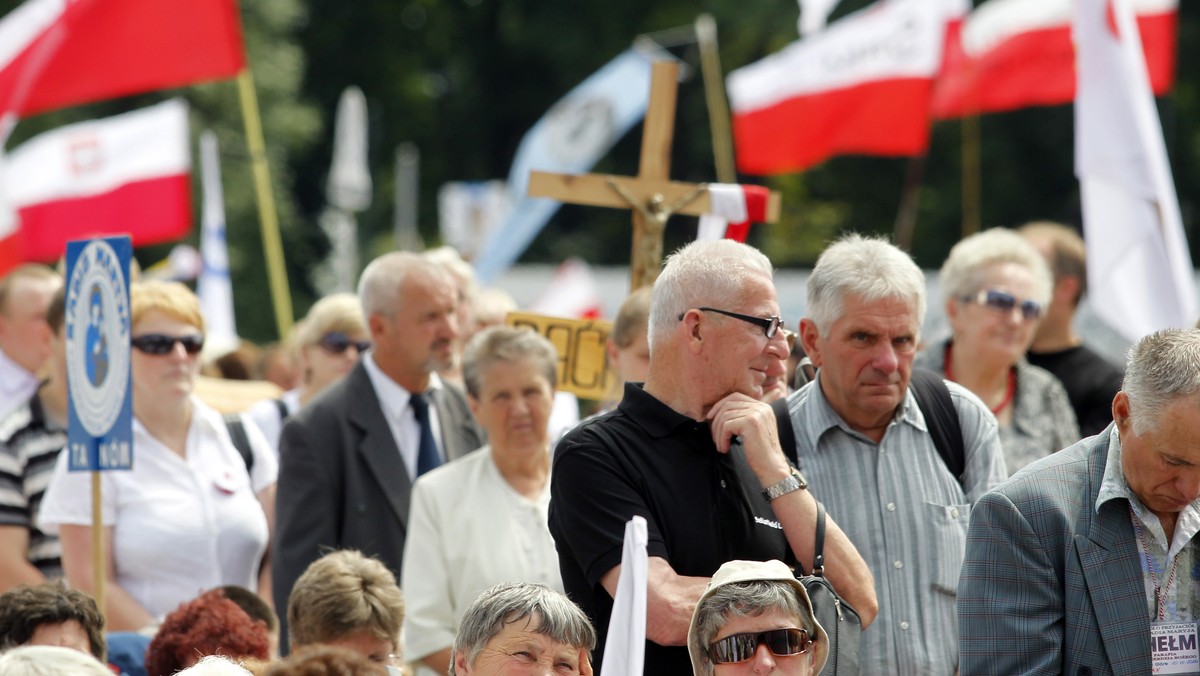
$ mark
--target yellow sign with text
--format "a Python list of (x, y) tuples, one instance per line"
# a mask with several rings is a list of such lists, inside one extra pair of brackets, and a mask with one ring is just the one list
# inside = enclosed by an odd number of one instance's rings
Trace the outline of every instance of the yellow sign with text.
[(608, 398), (615, 385), (615, 374), (610, 371), (606, 356), (606, 343), (612, 327), (611, 322), (599, 320), (578, 320), (521, 312), (514, 312), (507, 314), (505, 324), (520, 328), (530, 328), (548, 339), (554, 346), (558, 354), (558, 379), (557, 388), (562, 391), (570, 392), (583, 399), (602, 400)]

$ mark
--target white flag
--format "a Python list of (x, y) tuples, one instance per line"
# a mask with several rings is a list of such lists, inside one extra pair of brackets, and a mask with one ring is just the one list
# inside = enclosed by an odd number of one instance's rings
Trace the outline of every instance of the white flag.
[(513, 208), (505, 223), (491, 233), (474, 262), (481, 284), (490, 285), (517, 259), (560, 206), (556, 200), (526, 197), (530, 171), (535, 170), (563, 173), (586, 172), (636, 123), (644, 117), (648, 104), (652, 61), (672, 58), (664, 52), (639, 45), (622, 53), (571, 91), (545, 114), (524, 137), (517, 151), (508, 179)]
[(203, 195), (201, 250), (203, 266), (197, 285), (197, 292), (206, 326), (205, 354), (214, 358), (219, 357), (239, 347), (233, 305), (231, 280), (229, 270), (225, 226), (225, 217), (216, 134), (209, 130), (200, 136), (200, 153)]
[(1157, 329), (1191, 326), (1196, 319), (1194, 271), (1182, 227), (1181, 215), (1155, 103), (1151, 91), (1137, 25), (1129, 0), (1111, 0), (1117, 35), (1111, 29), (1105, 13), (1110, 3), (1099, 0), (1075, 0), (1075, 31), (1078, 51), (1076, 121), (1076, 173), (1080, 182), (1092, 304), (1098, 315), (1132, 342)]
[(647, 587), (648, 583), (647, 523), (644, 517), (634, 516), (626, 525), (620, 575), (609, 625), (600, 676), (643, 676), (646, 630)]

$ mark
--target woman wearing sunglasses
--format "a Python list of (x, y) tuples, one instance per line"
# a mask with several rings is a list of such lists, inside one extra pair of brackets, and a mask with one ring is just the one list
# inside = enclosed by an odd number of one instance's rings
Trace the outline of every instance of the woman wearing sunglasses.
[(952, 335), (948, 341), (932, 345), (916, 359), (916, 365), (934, 370), (971, 390), (990, 408), (997, 420), (1007, 468), (1010, 475), (1030, 462), (1071, 445), (1080, 438), (1077, 422), (1063, 386), (1052, 374), (1027, 362), (1025, 357), (1052, 291), (1052, 275), (1043, 257), (1019, 235), (1005, 228), (993, 228), (964, 239), (953, 247), (940, 272), (940, 284)]
[(358, 297), (350, 293), (337, 293), (322, 298), (313, 305), (306, 316), (294, 329), (292, 340), (298, 355), (303, 373), (303, 382), (300, 387), (286, 392), (279, 398), (258, 402), (247, 411), (247, 415), (263, 433), (272, 449), (278, 453), (278, 441), (284, 421), (304, 406), (318, 394), (337, 382), (351, 370), (362, 355), (371, 346)]
[(776, 560), (764, 562), (750, 561), (730, 561), (720, 567), (709, 583), (694, 612), (688, 635), (688, 646), (695, 676), (728, 676), (758, 674), (779, 674), (783, 676), (806, 676), (820, 673), (828, 656), (829, 644), (826, 632), (814, 618), (810, 600), (804, 588), (784, 563)]
[[(101, 512), (107, 580), (105, 593), (108, 631), (137, 631), (156, 624), (169, 612), (202, 590), (232, 584), (269, 593), (268, 566), (260, 566), (267, 548), (273, 516), (277, 462), (259, 431), (252, 425), (244, 426), (254, 456), (251, 469), (235, 448), (222, 415), (193, 396), (200, 351), (204, 342), (204, 322), (196, 296), (186, 287), (176, 282), (144, 282), (131, 285), (133, 441), (133, 470), (102, 472)], [(62, 453), (40, 509), (39, 527), (60, 533), (64, 569), (70, 586), (93, 594), (92, 507), (89, 473), (67, 471), (67, 454)]]

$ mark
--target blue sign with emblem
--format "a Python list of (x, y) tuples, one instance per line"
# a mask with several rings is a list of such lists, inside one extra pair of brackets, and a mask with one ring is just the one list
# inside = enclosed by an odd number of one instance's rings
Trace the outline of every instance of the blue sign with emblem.
[(132, 413), (130, 373), (131, 349), (131, 327), (129, 292), (129, 273), (132, 247), (130, 238), (126, 236), (68, 242), (67, 249), (65, 322), (69, 401), (68, 450), (70, 471), (132, 470)]

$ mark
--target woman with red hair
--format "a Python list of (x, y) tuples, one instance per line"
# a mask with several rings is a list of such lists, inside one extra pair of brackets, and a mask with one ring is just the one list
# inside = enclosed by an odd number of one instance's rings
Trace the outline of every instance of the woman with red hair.
[(184, 603), (168, 615), (147, 650), (145, 667), (149, 676), (168, 676), (193, 665), (204, 656), (219, 655), (233, 659), (252, 658), (265, 661), (268, 657), (268, 638), (266, 624), (260, 620), (253, 620), (220, 590), (212, 590), (191, 601)]

